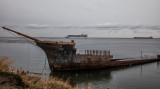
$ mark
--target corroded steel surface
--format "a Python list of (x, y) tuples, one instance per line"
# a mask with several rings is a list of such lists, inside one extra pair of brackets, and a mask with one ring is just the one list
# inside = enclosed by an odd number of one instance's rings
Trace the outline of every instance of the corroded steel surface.
[(65, 65), (65, 64), (62, 66), (54, 65), (56, 66), (51, 66), (51, 70), (54, 71), (66, 71), (81, 70), (88, 70), (93, 69), (108, 68), (118, 67), (125, 66), (129, 66), (143, 64), (153, 62), (160, 61), (160, 59), (145, 59), (141, 60), (137, 60), (123, 61), (113, 61), (107, 62), (103, 63), (105, 62), (101, 63), (103, 62), (99, 63), (74, 63), (70, 64), (66, 65), (68, 64)]

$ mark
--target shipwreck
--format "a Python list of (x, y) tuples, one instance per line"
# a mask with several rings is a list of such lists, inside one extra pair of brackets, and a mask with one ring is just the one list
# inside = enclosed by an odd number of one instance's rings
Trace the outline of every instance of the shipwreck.
[(8, 31), (10, 31), (26, 38), (33, 40), (36, 44), (38, 46), (43, 49), (47, 56), (48, 61), (51, 71), (61, 71), (78, 70), (85, 70), (92, 69), (107, 68), (111, 67), (128, 66), (140, 64), (152, 62), (158, 61), (160, 60), (160, 56), (158, 54), (156, 59), (146, 59), (140, 60), (142, 59), (132, 60), (122, 60), (120, 61), (112, 59), (113, 57), (110, 53), (110, 51), (102, 50), (85, 50), (85, 52), (84, 54), (80, 54), (76, 52), (78, 50), (75, 48), (75, 44), (74, 40), (71, 40), (71, 42), (66, 42), (48, 41), (42, 41), (38, 39), (27, 35), (13, 30), (5, 27), (1, 27), (4, 29)]

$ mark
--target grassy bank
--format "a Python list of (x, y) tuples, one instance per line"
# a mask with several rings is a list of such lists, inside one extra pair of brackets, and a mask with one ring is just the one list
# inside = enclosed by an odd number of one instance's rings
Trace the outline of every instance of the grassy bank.
[(36, 88), (40, 89), (78, 89), (76, 88), (77, 87), (73, 88), (71, 85), (70, 86), (68, 81), (63, 81), (53, 77), (51, 77), (47, 79), (44, 78), (40, 76), (28, 74), (26, 72), (18, 70), (16, 70), (10, 67), (10, 65), (14, 62), (10, 60), (6, 57), (1, 57), (0, 60), (0, 89), (10, 88), (17, 89), (25, 89), (23, 88), (32, 89), (38, 89)]

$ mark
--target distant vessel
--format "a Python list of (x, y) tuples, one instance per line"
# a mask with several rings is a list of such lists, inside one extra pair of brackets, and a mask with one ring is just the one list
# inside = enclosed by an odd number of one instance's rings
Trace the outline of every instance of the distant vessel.
[(68, 35), (64, 38), (87, 38), (88, 37), (87, 34), (83, 34), (79, 35)]
[(153, 39), (153, 37), (151, 36), (149, 37), (134, 37), (134, 39)]

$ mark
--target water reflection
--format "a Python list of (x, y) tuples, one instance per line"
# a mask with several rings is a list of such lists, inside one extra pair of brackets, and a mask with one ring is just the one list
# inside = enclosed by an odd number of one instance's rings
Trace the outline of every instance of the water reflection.
[(157, 68), (158, 68), (160, 64), (158, 60), (157, 63)]
[(98, 82), (105, 79), (107, 81), (105, 81), (106, 83), (110, 81), (112, 79), (111, 72), (112, 70), (111, 69), (105, 70), (107, 69), (103, 69), (99, 70), (91, 70), (87, 71), (89, 70), (83, 71), (77, 71), (63, 72), (54, 72), (50, 75), (53, 76), (57, 77), (64, 80), (70, 79), (69, 80), (71, 85), (75, 86), (76, 85), (82, 83), (87, 83), (91, 82), (95, 81), (93, 82)]
[(142, 75), (143, 71), (142, 72), (143, 68), (141, 64), (140, 74)]

